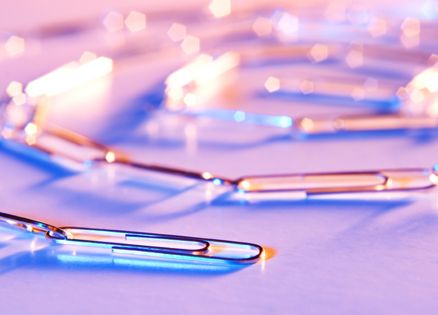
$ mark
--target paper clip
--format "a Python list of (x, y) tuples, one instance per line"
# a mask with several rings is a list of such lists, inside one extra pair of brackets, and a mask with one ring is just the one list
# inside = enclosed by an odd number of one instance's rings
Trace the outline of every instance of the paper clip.
[(284, 199), (292, 199), (301, 200), (316, 197), (334, 197), (334, 198), (351, 196), (355, 197), (366, 196), (371, 192), (373, 199), (378, 199), (379, 196), (391, 199), (392, 196), (400, 197), (399, 193), (427, 191), (436, 187), (438, 183), (438, 178), (436, 168), (407, 168), (405, 169), (398, 169), (344, 172), (309, 173), (295, 174), (272, 175), (252, 176), (244, 177), (236, 181), (236, 187), (241, 194), (236, 194), (231, 198), (250, 201), (265, 200), (270, 196), (271, 198)]
[(172, 259), (203, 263), (252, 263), (257, 261), (263, 253), (263, 248), (256, 244), (223, 240), (161, 234), (114, 230), (74, 227), (58, 227), (39, 221), (0, 212), (0, 221), (21, 229), (44, 236), (49, 240), (58, 244), (93, 247), (104, 249), (110, 249), (113, 255), (130, 255), (134, 257), (141, 257), (161, 259)]
[[(435, 187), (437, 180), (437, 173), (435, 169), (407, 169), (322, 173), (284, 174), (275, 175), (247, 176), (238, 179), (234, 179), (217, 176), (207, 171), (196, 171), (157, 164), (149, 164), (133, 160), (128, 156), (94, 141), (89, 138), (61, 128), (47, 128), (40, 131), (33, 137), (31, 142), (21, 142), (26, 146), (36, 149), (65, 166), (87, 167), (112, 164), (126, 166), (142, 171), (151, 171), (174, 176), (199, 180), (230, 188), (232, 195), (232, 199), (256, 200), (289, 199), (305, 199), (312, 196), (323, 195), (384, 192), (391, 193), (398, 192), (417, 191)], [(377, 123), (389, 116), (378, 116)], [(411, 124), (416, 121), (411, 117), (407, 122)], [(362, 122), (371, 129), (372, 125)], [(399, 122), (401, 118), (398, 118), (394, 121)], [(388, 125), (393, 128), (394, 123)], [(59, 148), (68, 148), (65, 151)]]
[[(430, 54), (423, 54), (417, 59), (415, 53), (403, 51), (404, 58), (412, 57), (412, 63), (422, 67), (423, 71), (414, 76), (408, 84), (397, 87), (393, 82), (390, 89), (381, 88), (376, 89), (371, 99), (375, 98), (382, 102), (384, 98), (379, 94), (386, 95), (386, 104), (391, 106), (385, 113), (315, 117), (307, 116), (292, 117), (287, 113), (262, 114), (248, 111), (242, 108), (230, 108), (228, 103), (222, 108), (208, 106), (208, 100), (213, 96), (218, 97), (218, 91), (209, 88), (220, 86), (222, 76), (226, 72), (239, 66), (238, 58), (249, 58), (243, 52), (239, 54), (228, 52), (215, 59), (210, 56), (202, 56), (193, 62), (169, 75), (166, 82), (166, 109), (173, 113), (197, 116), (203, 116), (217, 120), (229, 120), (239, 123), (245, 123), (272, 126), (291, 130), (292, 135), (311, 135), (379, 131), (427, 130), (438, 128), (438, 118), (436, 109), (438, 102), (437, 84), (438, 68)], [(338, 83), (338, 90), (330, 93), (319, 87), (320, 91), (315, 91), (314, 82), (309, 81), (311, 92), (303, 92), (304, 96), (321, 93), (325, 93), (328, 98), (335, 96), (339, 98), (353, 98), (351, 91), (358, 89), (361, 93), (366, 91), (364, 85), (355, 84), (353, 74), (339, 73), (333, 76), (353, 82), (348, 84), (347, 94), (341, 81), (337, 81), (330, 77), (333, 86), (329, 88), (334, 91), (333, 87)], [(266, 81), (271, 92), (287, 93), (287, 88), (279, 78), (271, 77), (271, 82)], [(374, 56), (377, 60), (391, 62), (387, 55), (388, 51), (393, 53), (397, 51), (383, 47), (379, 47), (380, 55)], [(329, 50), (327, 59), (333, 55), (342, 55), (342, 45), (326, 45)], [(303, 46), (282, 47), (291, 57), (293, 51), (299, 55), (304, 55), (299, 49), (307, 50), (311, 48)], [(188, 103), (187, 95), (195, 95), (198, 103)], [(394, 113), (394, 103), (399, 107)], [(389, 89), (394, 95), (388, 96)]]

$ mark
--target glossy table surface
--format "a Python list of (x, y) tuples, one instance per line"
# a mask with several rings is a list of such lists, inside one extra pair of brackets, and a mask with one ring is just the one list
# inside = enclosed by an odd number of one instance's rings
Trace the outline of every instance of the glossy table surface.
[[(80, 173), (70, 172), (12, 149), (3, 142), (0, 147), (0, 211), (26, 216), (62, 226), (84, 226), (210, 237), (259, 243), (269, 249), (270, 257), (262, 262), (236, 269), (185, 269), (178, 264), (156, 265), (113, 261), (110, 257), (99, 261), (54, 251), (44, 239), (0, 227), (0, 297), (2, 314), (49, 313), (72, 314), (226, 314), (435, 314), (438, 304), (436, 297), (438, 292), (438, 205), (435, 190), (408, 200), (355, 201), (341, 200), (270, 202), (251, 204), (232, 202), (217, 197), (203, 185), (190, 182), (175, 183), (151, 173), (139, 174), (116, 168), (96, 168)], [(152, 63), (127, 65), (102, 87), (85, 90), (88, 99), (69, 97), (52, 109), (50, 120), (113, 145), (145, 161), (211, 172), (234, 178), (247, 174), (264, 174), (411, 167), (430, 167), (438, 161), (438, 136), (399, 133), (303, 139), (290, 138), (283, 130), (164, 116), (146, 111), (143, 104), (160, 89), (159, 84), (178, 62), (177, 57), (172, 61), (157, 60)], [(40, 53), (0, 64), (0, 86), (2, 90), (11, 79), (28, 80), (78, 56), (84, 48), (75, 46), (66, 38), (49, 44)], [(54, 1), (41, 1), (40, 6), (31, 1), (7, 1), (0, 12), (1, 28), (19, 27), (19, 18), (29, 27), (43, 22), (37, 16), (47, 14), (47, 20), (59, 18), (49, 7), (77, 17), (86, 2), (63, 8)], [(319, 105), (295, 102), (288, 111), (295, 114), (314, 113), (356, 113), (368, 109)], [(252, 106), (272, 105), (284, 109), (288, 101), (254, 98)], [(107, 7), (103, 1), (90, 3), (89, 16)], [(94, 45), (91, 37), (80, 42), (85, 48)], [(132, 1), (123, 7), (136, 4)]]

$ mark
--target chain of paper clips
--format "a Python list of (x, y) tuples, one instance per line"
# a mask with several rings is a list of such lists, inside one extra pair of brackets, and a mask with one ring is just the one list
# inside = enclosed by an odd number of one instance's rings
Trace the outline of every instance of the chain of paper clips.
[[(272, 125), (282, 128), (292, 128), (293, 133), (304, 135), (366, 131), (414, 130), (435, 129), (438, 125), (438, 118), (434, 117), (436, 98), (435, 88), (438, 72), (433, 65), (435, 59), (428, 36), (423, 44), (425, 49), (411, 51), (393, 47), (374, 41), (369, 44), (362, 44), (360, 50), (356, 50), (356, 61), (348, 57), (352, 54), (351, 45), (342, 43), (314, 44), (305, 42), (272, 44), (272, 40), (258, 48), (246, 43), (216, 58), (203, 55), (168, 76), (166, 83), (166, 95), (164, 112), (182, 115), (206, 116), (215, 119), (230, 119), (238, 123), (251, 123)], [(79, 60), (65, 65), (27, 84), (24, 89), (18, 82), (12, 82), (7, 89), (11, 99), (3, 105), (2, 126), (2, 136), (13, 141), (17, 141), (54, 157), (60, 161), (86, 166), (97, 164), (122, 164), (135, 168), (202, 180), (229, 187), (238, 192), (231, 197), (245, 200), (305, 198), (317, 195), (345, 193), (394, 192), (426, 189), (436, 185), (435, 169), (419, 169), (384, 170), (329, 173), (250, 176), (234, 179), (217, 176), (208, 171), (193, 171), (156, 164), (142, 163), (90, 139), (59, 127), (43, 127), (40, 121), (45, 103), (51, 97), (112, 72), (114, 64), (118, 64), (126, 58), (126, 54), (115, 53), (114, 59), (86, 53)], [(271, 58), (307, 59), (323, 67), (323, 61), (339, 63), (345, 57), (352, 64), (369, 60), (382, 66), (396, 62), (397, 67), (404, 63), (414, 69), (427, 67), (405, 87), (399, 90), (399, 94), (406, 97), (410, 103), (406, 112), (321, 118), (262, 115), (249, 112), (204, 109), (200, 106), (190, 106), (191, 98), (202, 85), (217, 86), (215, 80), (232, 70), (252, 62)], [(254, 32), (260, 36), (260, 18), (245, 16), (228, 21), (233, 27), (211, 34), (213, 28), (203, 27), (205, 50), (210, 45), (212, 50), (220, 39), (232, 38), (237, 33)], [(282, 40), (285, 31), (284, 24), (294, 18), (285, 11), (275, 11), (269, 25)], [(148, 50), (136, 49), (134, 56), (143, 55), (145, 60), (152, 60), (157, 53), (165, 56), (174, 52), (174, 45)], [(276, 92), (281, 88), (279, 79), (271, 77), (264, 83), (269, 92)], [(73, 147), (64, 151), (54, 144), (53, 137)], [(174, 35), (175, 24), (171, 25), (169, 36)], [(378, 87), (374, 94), (377, 98), (382, 88)], [(399, 57), (395, 61), (388, 57), (395, 54)], [(312, 18), (301, 23), (316, 23)], [(311, 88), (314, 93), (317, 87), (314, 83)], [(420, 104), (426, 104), (425, 109), (421, 110)], [(324, 94), (330, 86), (324, 90), (317, 92)], [(354, 90), (354, 81), (349, 88)], [(270, 27), (265, 23), (265, 29)]]
[[(143, 163), (104, 145), (60, 127), (48, 126), (41, 122), (45, 106), (50, 106), (50, 98), (111, 73), (114, 65), (139, 54), (150, 61), (155, 56), (170, 57), (183, 52), (188, 55), (186, 64), (168, 76), (166, 83), (164, 113), (174, 115), (203, 116), (219, 120), (229, 120), (239, 123), (252, 123), (290, 129), (293, 134), (308, 136), (316, 134), (398, 130), (429, 130), (438, 128), (438, 119), (435, 115), (438, 104), (438, 74), (434, 30), (435, 22), (421, 24), (417, 19), (388, 19), (377, 17), (370, 18), (366, 24), (353, 20), (348, 24), (321, 21), (321, 17), (301, 13), (306, 17), (301, 19), (285, 10), (276, 10), (266, 18), (267, 9), (256, 12), (241, 10), (236, 18), (221, 6), (209, 8), (216, 17), (231, 16), (223, 21), (211, 20), (204, 16), (190, 27), (196, 35), (189, 35), (187, 25), (172, 22), (166, 33), (173, 43), (163, 43), (162, 34), (155, 32), (151, 36), (158, 44), (152, 48), (138, 44), (138, 38), (124, 38), (122, 45), (110, 45), (112, 58), (86, 53), (82, 57), (24, 85), (18, 82), (11, 82), (7, 89), (8, 98), (0, 106), (0, 135), (6, 142), (19, 143), (49, 156), (58, 162), (84, 166), (118, 164), (138, 169), (201, 180), (226, 188), (231, 199), (251, 201), (279, 199), (304, 199), (327, 195), (358, 194), (373, 198), (378, 195), (387, 198), (400, 193), (427, 190), (437, 185), (438, 169), (407, 169), (250, 176), (234, 179), (221, 177), (206, 171), (194, 171), (156, 164)], [(391, 95), (406, 107), (394, 113), (332, 117), (292, 117), (288, 115), (264, 115), (242, 110), (204, 109), (200, 106), (193, 106), (198, 91), (207, 85), (217, 86), (215, 80), (229, 72), (242, 68), (264, 59), (269, 60), (274, 58), (303, 59), (315, 64), (347, 64), (350, 69), (357, 69), (370, 64), (374, 67), (398, 67), (409, 63), (411, 76), (416, 74), (406, 86), (398, 86), (397, 96), (379, 86), (372, 88), (372, 100), (380, 101)], [(108, 247), (115, 251), (160, 255), (176, 255), (180, 257), (197, 257), (214, 260), (247, 262), (260, 257), (262, 248), (254, 244), (133, 232), (77, 228), (60, 228), (40, 222), (2, 213), (0, 217), (6, 222), (33, 232), (42, 233), (56, 242), (80, 245)], [(359, 82), (363, 90), (357, 89), (357, 77), (347, 72), (336, 78), (329, 73), (334, 69), (329, 67), (324, 71), (329, 81), (338, 85), (323, 85), (314, 80), (304, 80), (295, 85), (272, 75), (264, 82), (265, 89), (272, 95), (280, 92), (327, 95), (342, 98), (363, 99), (364, 89), (371, 81)], [(103, 24), (110, 34), (126, 30), (132, 34), (146, 29), (146, 15), (134, 10), (126, 16), (112, 12), (105, 17)], [(93, 23), (81, 22), (73, 27), (61, 28), (47, 28), (44, 32), (27, 34), (30, 39), (60, 36), (66, 33), (86, 33), (96, 29)], [(91, 241), (92, 237), (98, 235), (115, 239), (131, 240), (136, 239), (184, 243), (181, 248), (172, 247), (136, 245), (132, 242)], [(10, 57), (24, 52), (24, 39), (14, 36), (5, 41), (4, 49)], [(218, 43), (232, 43), (233, 50), (217, 55)], [(321, 39), (319, 33), (328, 26), (335, 28), (333, 33)], [(190, 55), (199, 54), (201, 42), (203, 51), (215, 51), (216, 57), (204, 53), (193, 59)], [(384, 45), (395, 38), (399, 39), (403, 47)], [(353, 45), (345, 42), (345, 36), (361, 43)], [(254, 49), (252, 39), (260, 41), (264, 45)], [(154, 22), (160, 27), (163, 15), (158, 14)], [(216, 25), (227, 22), (229, 27), (218, 30)], [(70, 148), (66, 150), (59, 149), (59, 142)], [(422, 47), (418, 50), (404, 50), (412, 47)], [(239, 36), (247, 39), (238, 42)], [(77, 235), (86, 235), (81, 240)], [(192, 18), (188, 12), (186, 19)]]
[(138, 256), (155, 257), (167, 259), (187, 260), (214, 263), (214, 262), (229, 263), (246, 263), (253, 262), (262, 256), (263, 248), (255, 244), (212, 239), (161, 234), (126, 231), (97, 229), (77, 227), (57, 227), (43, 222), (9, 214), (0, 212), (0, 220), (10, 225), (21, 228), (33, 233), (42, 234), (48, 239), (56, 243), (68, 245), (107, 248), (111, 250), (113, 254), (124, 254), (132, 257)]

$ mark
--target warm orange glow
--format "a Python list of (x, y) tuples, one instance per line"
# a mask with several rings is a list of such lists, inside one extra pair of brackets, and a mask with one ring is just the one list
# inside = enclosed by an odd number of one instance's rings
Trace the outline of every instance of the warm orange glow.
[(263, 250), (261, 254), (260, 259), (261, 270), (263, 273), (266, 269), (266, 261), (270, 259), (274, 256), (275, 256), (275, 250), (272, 248), (270, 248), (263, 246)]
[(116, 156), (114, 152), (110, 151), (108, 151), (105, 156), (105, 160), (109, 163), (111, 163), (115, 162), (116, 158)]
[[(45, 97), (36, 99), (38, 104), (45, 103), (46, 105), (42, 107), (38, 105), (38, 110), (40, 121), (43, 120), (43, 122), (51, 117), (78, 117), (78, 115), (85, 115), (89, 117), (96, 117), (107, 110), (108, 100), (111, 96), (110, 90), (112, 81), (112, 76), (105, 76), (80, 85), (58, 96), (50, 97)], [(43, 111), (41, 114), (41, 108)]]
[(303, 118), (300, 122), (300, 126), (303, 130), (305, 132), (310, 132), (314, 127), (314, 123), (312, 119), (308, 118)]
[(418, 36), (420, 33), (421, 29), (420, 20), (411, 18), (407, 18), (403, 20), (403, 22), (400, 27), (401, 30), (405, 36), (410, 37)]
[[(236, 67), (239, 63), (239, 57), (234, 53), (228, 52), (215, 59), (208, 55), (201, 55), (192, 62), (172, 73), (166, 80), (166, 105), (168, 109), (177, 110), (185, 107), (193, 107), (202, 104), (212, 96), (219, 89), (222, 75), (228, 71)], [(213, 85), (212, 81), (217, 81)]]
[(34, 145), (36, 142), (38, 132), (38, 128), (36, 124), (34, 123), (30, 123), (28, 124), (27, 124), (24, 130), (25, 132), (25, 139), (26, 143), (30, 145)]
[(434, 66), (426, 69), (419, 74), (415, 76), (411, 83), (414, 87), (422, 89), (426, 89), (428, 92), (433, 93), (438, 92), (438, 66)]
[[(410, 94), (410, 100), (415, 104), (419, 104), (419, 106), (423, 106), (419, 103), (423, 103), (426, 99), (426, 95), (425, 91), (417, 90), (413, 90)], [(420, 108), (420, 111), (422, 111), (422, 108)]]
[(227, 16), (231, 14), (231, 0), (212, 0), (208, 8), (215, 18), (221, 18)]
[(182, 109), (184, 105), (180, 103), (180, 100), (184, 98), (184, 92), (183, 88), (179, 87), (175, 87), (171, 88), (167, 88), (166, 91), (167, 102), (166, 106), (170, 109), (175, 110)]
[(329, 50), (327, 45), (321, 44), (316, 44), (314, 45), (313, 45), (310, 51), (308, 56), (311, 61), (316, 62), (316, 63), (321, 62), (327, 59), (329, 55)]
[(429, 178), (430, 182), (431, 182), (436, 185), (438, 184), (438, 178), (437, 174), (433, 173), (432, 172), (429, 176)]
[(13, 81), (9, 83), (6, 89), (6, 93), (11, 97), (14, 97), (23, 93), (23, 87), (22, 83), (15, 81)]
[(415, 76), (402, 91), (404, 95), (401, 95), (405, 102), (405, 110), (415, 114), (427, 114), (436, 117), (438, 116), (438, 65), (436, 65), (426, 69)]
[(196, 95), (192, 93), (187, 93), (183, 98), (183, 100), (184, 104), (188, 107), (196, 107), (194, 106), (198, 105), (198, 99), (197, 95)]
[(410, 18), (406, 18), (401, 25), (401, 29), (402, 33), (400, 39), (401, 43), (407, 48), (411, 48), (419, 45), (421, 26), (420, 21), (417, 19)]
[(109, 58), (103, 57), (99, 57), (83, 63), (77, 61), (71, 62), (58, 68), (47, 74), (32, 81), (27, 85), (25, 90), (28, 96), (32, 98), (36, 98), (42, 96), (54, 96), (65, 92), (91, 81), (109, 74), (113, 68), (113, 61)]
[(204, 180), (208, 180), (214, 177), (213, 176), (210, 172), (203, 172), (202, 174), (202, 178), (206, 179)]
[(238, 185), (238, 189), (245, 191), (249, 191), (251, 189), (251, 185), (249, 181), (245, 180), (241, 181)]
[(25, 130), (25, 131), (27, 135), (36, 135), (38, 131), (38, 129), (37, 125), (33, 123), (30, 123), (26, 125)]
[(206, 67), (206, 66), (213, 61), (212, 56), (204, 54), (198, 56), (194, 61), (188, 64), (174, 72), (169, 75), (166, 80), (166, 85), (171, 88), (177, 87), (181, 88), (193, 81), (200, 68)]
[(203, 67), (199, 68), (196, 77), (195, 75), (195, 80), (197, 84), (205, 84), (204, 82), (213, 80), (217, 80), (220, 76), (238, 66), (239, 62), (239, 56), (235, 53), (231, 52), (227, 52), (213, 60), (211, 59), (207, 67)]
[(130, 32), (138, 32), (144, 30), (146, 27), (146, 15), (143, 13), (136, 11), (131, 11), (128, 15), (125, 20), (125, 25)]
[(201, 55), (192, 62), (169, 75), (166, 80), (166, 105), (168, 109), (174, 110), (178, 110), (183, 108), (185, 104), (194, 105), (196, 100), (190, 93), (186, 92), (186, 88), (190, 83), (194, 81), (196, 75), (200, 68), (205, 66), (214, 59), (208, 55)]
[(266, 79), (264, 86), (266, 90), (270, 93), (272, 93), (278, 91), (280, 88), (280, 80), (276, 77), (271, 76)]

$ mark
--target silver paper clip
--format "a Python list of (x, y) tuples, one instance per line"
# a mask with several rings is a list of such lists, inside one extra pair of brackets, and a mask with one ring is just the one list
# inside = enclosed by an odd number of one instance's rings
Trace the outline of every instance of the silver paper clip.
[(403, 198), (406, 193), (425, 192), (435, 188), (438, 184), (437, 167), (432, 168), (413, 168), (344, 172), (307, 173), (252, 176), (244, 177), (236, 181), (235, 184), (240, 194), (234, 194), (231, 199), (251, 202), (270, 199), (285, 200), (301, 200), (317, 198), (330, 199), (342, 198), (371, 199), (376, 200), (380, 199), (389, 200)]
[(435, 187), (438, 182), (437, 168), (427, 169), (417, 168), (409, 169), (381, 170), (346, 172), (318, 173), (286, 174), (253, 176), (247, 176), (237, 179), (227, 178), (215, 175), (207, 171), (195, 171), (157, 164), (149, 164), (133, 160), (128, 156), (102, 144), (95, 142), (87, 137), (80, 135), (68, 130), (57, 127), (39, 130), (36, 134), (28, 135), (24, 131), (24, 136), (12, 139), (46, 154), (56, 162), (69, 166), (74, 165), (83, 167), (115, 164), (116, 165), (127, 166), (142, 171), (151, 171), (183, 178), (190, 178), (212, 183), (218, 186), (224, 186), (230, 188), (232, 199), (252, 201), (263, 200), (294, 199), (305, 199), (317, 196), (351, 195), (359, 193), (362, 197), (365, 193), (373, 193), (373, 198), (385, 192), (392, 194), (403, 192), (419, 191)]
[(39, 221), (0, 212), (0, 221), (36, 234), (43, 235), (49, 240), (57, 244), (79, 246), (96, 247), (102, 249), (110, 249), (113, 255), (127, 255), (134, 258), (143, 258), (181, 260), (196, 263), (252, 263), (257, 261), (263, 253), (263, 248), (256, 244), (223, 240), (150, 233), (128, 231), (100, 229), (77, 227), (58, 227)]
[[(247, 61), (254, 57), (244, 51), (238, 52), (228, 52), (216, 58), (203, 54), (197, 59), (169, 75), (166, 81), (166, 91), (165, 108), (172, 113), (209, 117), (216, 120), (230, 120), (236, 122), (272, 126), (289, 129), (293, 135), (304, 136), (327, 134), (381, 131), (433, 130), (438, 128), (437, 104), (438, 95), (437, 91), (438, 65), (433, 55), (393, 49), (385, 46), (361, 47), (361, 54), (365, 52), (379, 62), (394, 63), (389, 54), (397, 54), (397, 58), (411, 64), (412, 69), (422, 69), (405, 86), (398, 86), (397, 82), (379, 78), (381, 87), (366, 88), (367, 80), (357, 73), (349, 73), (338, 66), (338, 73), (327, 71), (331, 76), (327, 80), (330, 84), (320, 84), (314, 80), (302, 80), (291, 84), (286, 80), (271, 76), (265, 81), (265, 88), (270, 93), (293, 93), (300, 91), (304, 96), (319, 95), (329, 98), (334, 96), (341, 99), (360, 99), (364, 101), (386, 101), (385, 107), (390, 104), (391, 113), (379, 113), (317, 117), (305, 116), (297, 117), (281, 113), (267, 114), (249, 111), (242, 108), (234, 108), (226, 98), (222, 107), (210, 105), (211, 98), (221, 98), (221, 85), (226, 73), (239, 67), (243, 61)], [(280, 58), (281, 48), (286, 57), (307, 56), (314, 46), (308, 45), (296, 45), (291, 47), (279, 47), (274, 55), (274, 50), (259, 51), (259, 59), (266, 54)], [(345, 47), (340, 45), (324, 45), (325, 59), (344, 55)], [(317, 77), (321, 77), (322, 71), (317, 67)], [(394, 104), (401, 108), (394, 112)], [(371, 47), (377, 51), (374, 57)], [(253, 54), (257, 54), (257, 50), (253, 49)], [(386, 68), (382, 64), (379, 68)], [(371, 92), (370, 96), (364, 95)]]

